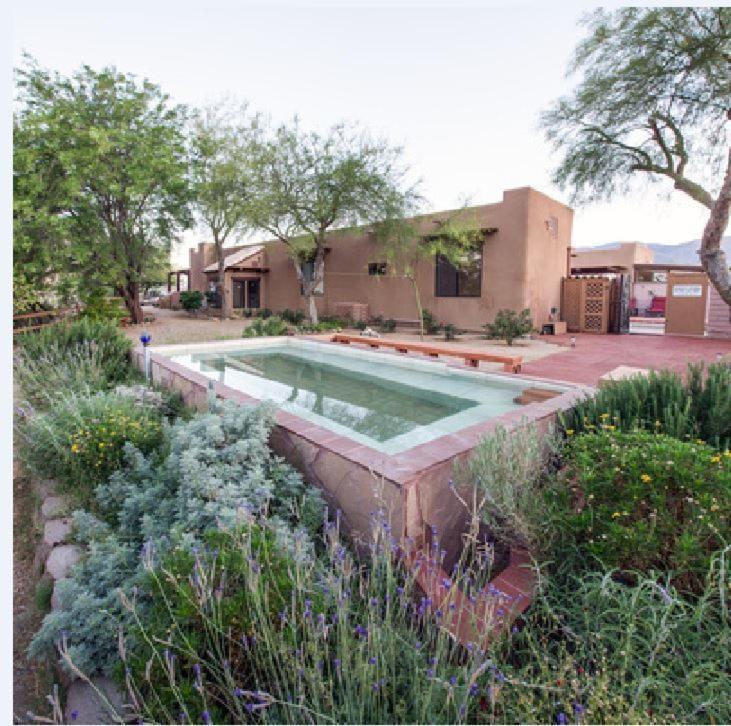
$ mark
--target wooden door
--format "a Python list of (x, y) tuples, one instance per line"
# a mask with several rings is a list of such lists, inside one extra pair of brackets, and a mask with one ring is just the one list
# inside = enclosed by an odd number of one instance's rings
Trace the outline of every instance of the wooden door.
[(665, 313), (666, 321), (665, 332), (668, 334), (701, 336), (705, 334), (705, 329), (708, 300), (708, 279), (704, 273), (679, 273), (670, 272), (668, 275), (666, 309)]

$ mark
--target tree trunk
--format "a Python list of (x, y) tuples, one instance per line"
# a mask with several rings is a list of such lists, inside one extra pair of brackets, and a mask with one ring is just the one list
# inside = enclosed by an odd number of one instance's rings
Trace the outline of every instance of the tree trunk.
[(223, 240), (219, 240), (218, 235), (214, 233), (214, 242), (218, 266), (218, 289), (220, 298), (221, 310), (221, 314), (222, 318), (230, 317), (231, 312), (229, 308), (229, 299), (225, 284), (225, 254), (223, 246)]
[(311, 323), (317, 325), (319, 321), (319, 318), (314, 294), (312, 293), (307, 296), (307, 300), (309, 315)]
[(720, 245), (722, 237), (728, 225), (731, 206), (731, 149), (729, 149), (729, 155), (726, 172), (720, 192), (712, 207), (709, 219), (704, 230), (701, 242), (701, 248), (699, 252), (701, 263), (711, 282), (727, 305), (731, 306), (731, 277), (726, 256)]
[(129, 313), (132, 324), (139, 324), (143, 322), (143, 313), (140, 299), (139, 282), (128, 281), (121, 289), (125, 304)]
[(409, 279), (412, 285), (414, 292), (415, 300), (417, 308), (418, 318), (420, 329), (420, 340), (424, 341), (424, 322), (422, 305), (418, 286), (415, 275), (410, 275)]

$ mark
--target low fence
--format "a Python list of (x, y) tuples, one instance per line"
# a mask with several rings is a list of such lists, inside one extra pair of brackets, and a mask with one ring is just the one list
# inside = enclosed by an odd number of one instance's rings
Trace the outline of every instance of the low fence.
[(23, 333), (48, 327), (61, 323), (78, 314), (80, 309), (77, 305), (70, 307), (26, 313), (13, 316), (13, 334)]

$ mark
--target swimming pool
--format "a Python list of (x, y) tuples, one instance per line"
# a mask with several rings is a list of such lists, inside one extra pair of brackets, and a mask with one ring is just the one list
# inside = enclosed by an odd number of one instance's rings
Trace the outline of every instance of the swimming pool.
[(395, 454), (520, 408), (513, 400), (527, 387), (542, 384), (501, 375), (461, 370), (443, 363), (408, 358), (360, 349), (344, 349), (296, 338), (263, 339), (209, 344), (171, 351), (167, 355), (177, 364), (260, 400), (270, 400), (288, 412), (386, 454)]

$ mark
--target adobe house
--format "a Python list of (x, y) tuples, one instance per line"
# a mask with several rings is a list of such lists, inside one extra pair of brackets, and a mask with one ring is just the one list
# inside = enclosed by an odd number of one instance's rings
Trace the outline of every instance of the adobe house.
[[(552, 309), (560, 306), (561, 279), (567, 273), (573, 216), (571, 208), (529, 187), (506, 190), (501, 202), (468, 208), (456, 213), (466, 217), (483, 232), (483, 242), (467, 266), (457, 269), (445, 259), (423, 260), (416, 271), (423, 307), (429, 310), (442, 322), (452, 323), (463, 329), (478, 330), (504, 308), (515, 310), (530, 308), (536, 328), (548, 320)], [(362, 311), (363, 317), (381, 316), (402, 323), (416, 323), (417, 313), (410, 283), (390, 270), (382, 249), (371, 235), (361, 230), (340, 230), (330, 234), (326, 256), (323, 290), (316, 300), (319, 314), (342, 314), (344, 307)], [(227, 248), (225, 282), (231, 307), (230, 314), (245, 308), (296, 309), (305, 310), (305, 302), (286, 246), (277, 240)], [(214, 291), (218, 282), (218, 270), (213, 243), (202, 243), (190, 250), (190, 268), (170, 274), (187, 275), (190, 290)], [(419, 218), (419, 226), (426, 236), (452, 212), (437, 212)]]

